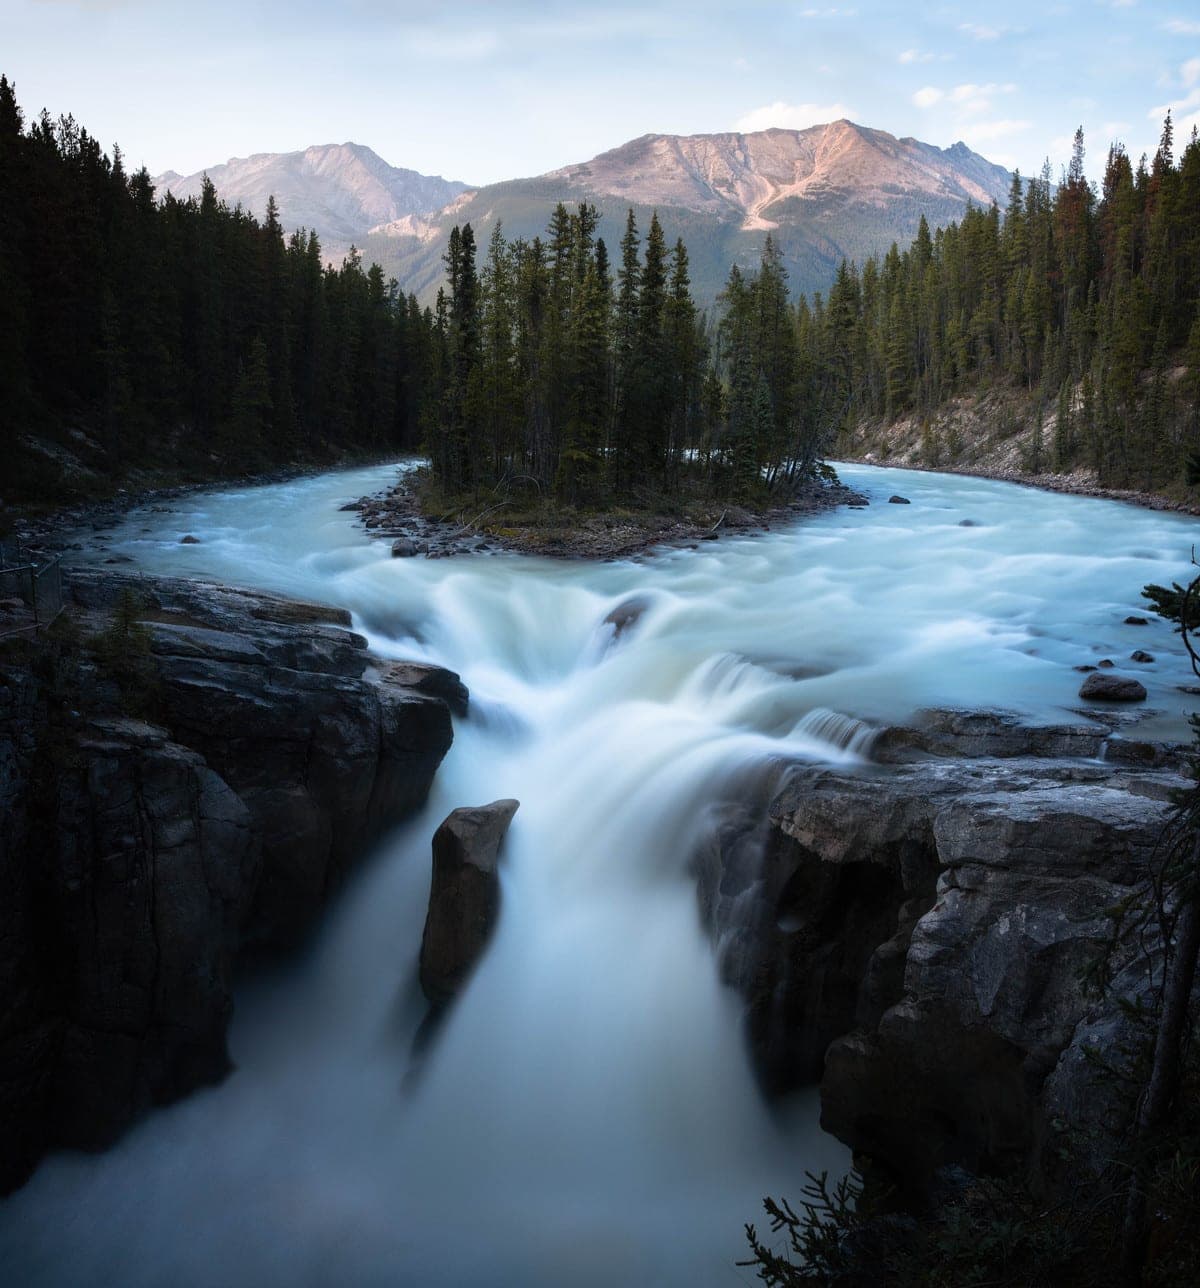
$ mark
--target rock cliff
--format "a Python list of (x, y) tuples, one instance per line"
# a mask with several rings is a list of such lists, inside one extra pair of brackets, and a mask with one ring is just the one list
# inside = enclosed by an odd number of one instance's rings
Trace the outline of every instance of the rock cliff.
[[(0, 654), (0, 1108), (0, 1190), (17, 1185), (47, 1147), (105, 1145), (143, 1110), (222, 1076), (229, 1066), (225, 1043), (236, 967), (247, 951), (278, 951), (298, 944), (351, 865), (379, 831), (422, 803), (452, 738), (450, 710), (439, 692), (462, 698), (456, 676), (413, 664), (401, 669), (375, 663), (342, 611), (189, 582), (79, 573), (70, 587), (81, 631), (77, 638)], [(138, 619), (125, 651), (144, 654), (131, 685), (130, 657), (106, 660), (98, 641), (124, 591), (136, 593)]]
[[(1106, 951), (1113, 927), (1107, 913), (1144, 878), (1169, 811), (1168, 795), (1184, 781), (1169, 765), (1171, 749), (1109, 743), (1118, 759), (1104, 760), (1106, 729), (1088, 724), (1028, 730), (1001, 716), (938, 711), (917, 729), (885, 733), (877, 753), (898, 762), (851, 769), (793, 766), (776, 786), (765, 821), (732, 818), (699, 863), (702, 908), (720, 950), (723, 975), (745, 998), (748, 1035), (764, 1084), (776, 1092), (819, 1079), (825, 1128), (884, 1167), (908, 1194), (920, 1196), (936, 1168), (953, 1163), (981, 1172), (1021, 1173), (1036, 1186), (1047, 1181), (1046, 1146), (1060, 1117), (1111, 1140), (1122, 1125), (1110, 1099), (1097, 1094), (1086, 1046), (1116, 1041), (1121, 1006), (1089, 991), (1085, 979)], [(1128, 955), (1114, 962), (1126, 998), (1144, 988), (1143, 967)]]

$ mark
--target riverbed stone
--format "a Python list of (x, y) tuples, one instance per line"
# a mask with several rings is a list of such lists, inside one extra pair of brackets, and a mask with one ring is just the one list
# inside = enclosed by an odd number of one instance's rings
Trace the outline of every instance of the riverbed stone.
[(1147, 697), (1147, 690), (1141, 682), (1131, 677), (1097, 672), (1088, 676), (1079, 691), (1079, 697), (1084, 700), (1123, 703), (1144, 701)]

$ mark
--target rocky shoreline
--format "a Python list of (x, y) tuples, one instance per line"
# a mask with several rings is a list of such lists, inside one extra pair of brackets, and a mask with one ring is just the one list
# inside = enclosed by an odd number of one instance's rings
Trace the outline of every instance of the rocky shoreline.
[(476, 517), (441, 521), (424, 514), (413, 481), (406, 472), (386, 491), (358, 499), (342, 508), (357, 512), (364, 528), (374, 537), (391, 539), (395, 557), (440, 558), (465, 554), (511, 552), (553, 558), (607, 560), (632, 558), (661, 548), (698, 548), (701, 541), (717, 540), (723, 535), (747, 535), (843, 506), (867, 506), (868, 498), (837, 481), (813, 481), (787, 503), (758, 512), (735, 506), (725, 507), (703, 523), (675, 514), (617, 511), (607, 514), (552, 513), (534, 520), (518, 519), (506, 522), (498, 507), (483, 506)]
[(70, 624), (49, 638), (6, 646), (0, 656), (0, 1081), (0, 1193), (17, 1185), (51, 1147), (103, 1148), (144, 1111), (224, 1076), (230, 1066), (225, 1042), (237, 969), (249, 956), (288, 951), (304, 940), (346, 875), (380, 832), (421, 805), (452, 739), (451, 706), (463, 710), (467, 694), (454, 674), (421, 664), (388, 664), (372, 658), (343, 610), (185, 580), (76, 571), (69, 578)]
[(845, 461), (883, 468), (983, 478), (1063, 494), (1117, 501), (1153, 511), (1200, 515), (1200, 504), (1183, 501), (1157, 493), (1105, 487), (1095, 482), (1094, 476), (1085, 471), (1062, 474), (1044, 473), (1028, 474), (1014, 467), (974, 465), (965, 462), (944, 466), (932, 466), (899, 460), (878, 460), (869, 452), (859, 456), (846, 456)]

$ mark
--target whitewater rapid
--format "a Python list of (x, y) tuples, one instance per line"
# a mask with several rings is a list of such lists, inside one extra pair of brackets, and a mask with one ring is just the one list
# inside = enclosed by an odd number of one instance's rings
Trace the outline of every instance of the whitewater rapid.
[[(206, 493), (133, 512), (87, 558), (129, 557), (148, 572), (206, 577), (342, 605), (381, 655), (436, 661), (461, 672), (473, 695), (426, 809), (383, 844), (346, 889), (304, 961), (241, 992), (230, 1046), (238, 1070), (226, 1083), (152, 1116), (103, 1157), (55, 1156), (0, 1211), (0, 1267), (22, 1285), (280, 1285), (713, 1285), (751, 1283), (741, 1231), (767, 1193), (797, 1194), (805, 1171), (844, 1168), (845, 1150), (819, 1132), (811, 1094), (773, 1112), (763, 1106), (741, 1044), (737, 1001), (720, 985), (687, 866), (719, 800), (738, 798), (766, 768), (799, 758), (853, 761), (870, 739), (861, 726), (906, 718), (923, 705), (1001, 706), (1034, 721), (1057, 721), (1077, 706), (1078, 666), (1111, 656), (1149, 687), (1147, 730), (1184, 736), (1192, 678), (1180, 643), (1163, 622), (1132, 626), (1142, 584), (1185, 578), (1196, 521), (979, 480), (846, 466), (841, 475), (873, 501), (781, 529), (603, 565), (505, 556), (396, 560), (340, 506), (391, 481), (395, 467), (377, 467), (259, 488)], [(409, 1077), (411, 1040), (424, 1012), (414, 973), (428, 891), (430, 835), (449, 809), (510, 795), (522, 801), (504, 850), (502, 913), (495, 940), (415, 1077)], [(617, 637), (605, 616), (635, 595), (641, 614)], [(1150, 666), (1125, 662), (1137, 647), (1155, 654)]]

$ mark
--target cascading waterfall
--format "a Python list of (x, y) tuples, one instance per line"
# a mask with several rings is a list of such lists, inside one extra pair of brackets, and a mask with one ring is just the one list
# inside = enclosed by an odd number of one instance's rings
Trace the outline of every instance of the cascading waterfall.
[[(1157, 662), (1141, 669), (1161, 729), (1184, 729), (1186, 661), (1167, 626), (1125, 627), (1142, 583), (1182, 577), (1196, 525), (1184, 519), (974, 480), (849, 468), (848, 480), (879, 498), (901, 489), (914, 504), (832, 513), (785, 531), (601, 566), (529, 559), (395, 560), (337, 507), (391, 477), (384, 468), (182, 500), (164, 513), (132, 513), (103, 550), (132, 555), (147, 571), (207, 576), (345, 605), (382, 655), (433, 659), (461, 671), (473, 697), (425, 811), (390, 838), (346, 890), (306, 959), (278, 978), (243, 989), (231, 1041), (238, 1072), (224, 1084), (153, 1116), (104, 1157), (54, 1157), (0, 1212), (0, 1265), (21, 1284), (224, 1285), (697, 1285), (753, 1282), (733, 1265), (764, 1193), (797, 1194), (804, 1171), (845, 1166), (845, 1151), (818, 1131), (812, 1096), (776, 1112), (762, 1105), (739, 1035), (737, 1001), (721, 988), (687, 865), (722, 802), (735, 802), (788, 760), (866, 760), (879, 726), (930, 703), (1007, 707), (1035, 720), (1059, 719), (1076, 701), (1075, 664), (1152, 643)], [(414, 971), (428, 893), (430, 834), (449, 809), (505, 796), (522, 801), (504, 849), (502, 919), (484, 960), (410, 1079), (411, 1040), (425, 1013)]]

